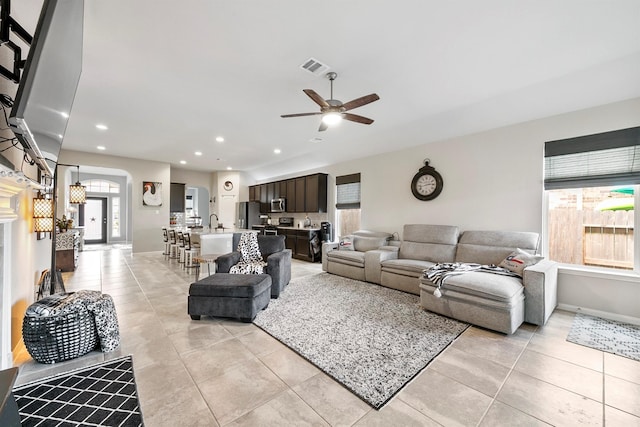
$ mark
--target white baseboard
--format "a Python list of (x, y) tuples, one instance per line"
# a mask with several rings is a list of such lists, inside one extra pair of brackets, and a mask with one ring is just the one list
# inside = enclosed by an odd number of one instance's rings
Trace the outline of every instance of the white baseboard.
[(578, 312), (589, 315), (625, 323), (628, 323), (636, 325), (640, 325), (640, 318), (602, 311), (586, 308), (565, 304), (558, 304), (557, 308), (560, 309), (572, 312)]
[(23, 356), (24, 352), (28, 353), (22, 337), (21, 337), (17, 344), (16, 344), (12, 350), (11, 355), (13, 362), (13, 366), (16, 366), (19, 362)]

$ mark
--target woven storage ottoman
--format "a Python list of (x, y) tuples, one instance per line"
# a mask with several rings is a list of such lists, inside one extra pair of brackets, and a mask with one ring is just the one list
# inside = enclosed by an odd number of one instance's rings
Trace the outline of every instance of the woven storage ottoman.
[(32, 308), (37, 305), (48, 305), (52, 307), (59, 303), (63, 304), (67, 294), (58, 294), (43, 298), (30, 306), (24, 318), (22, 329), (24, 343), (29, 353), (34, 360), (43, 363), (55, 363), (79, 357), (97, 348), (99, 341), (94, 316), (85, 306), (73, 306), (73, 310), (51, 315), (39, 315)]
[(190, 285), (188, 301), (188, 314), (195, 320), (199, 320), (202, 315), (220, 317), (226, 317), (237, 318), (246, 323), (252, 322), (258, 312), (268, 306), (271, 293), (271, 277), (267, 274), (239, 274), (217, 273), (195, 282)]

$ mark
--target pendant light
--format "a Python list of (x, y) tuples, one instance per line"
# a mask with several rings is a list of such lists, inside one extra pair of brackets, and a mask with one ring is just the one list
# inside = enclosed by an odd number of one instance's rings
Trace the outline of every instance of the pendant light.
[(34, 232), (53, 232), (53, 200), (46, 198), (40, 193), (37, 197), (33, 199)]
[(86, 204), (86, 187), (81, 184), (79, 178), (79, 165), (77, 165), (77, 180), (76, 184), (70, 185), (69, 188), (69, 203), (74, 204)]

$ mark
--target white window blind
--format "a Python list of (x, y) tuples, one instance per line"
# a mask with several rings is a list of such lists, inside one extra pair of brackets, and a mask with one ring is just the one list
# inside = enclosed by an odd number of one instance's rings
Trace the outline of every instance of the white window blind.
[(336, 177), (336, 188), (337, 198), (336, 209), (356, 209), (360, 208), (360, 173), (341, 176)]
[(640, 127), (621, 130), (561, 140), (545, 142), (544, 186), (546, 190), (553, 189), (640, 184)]

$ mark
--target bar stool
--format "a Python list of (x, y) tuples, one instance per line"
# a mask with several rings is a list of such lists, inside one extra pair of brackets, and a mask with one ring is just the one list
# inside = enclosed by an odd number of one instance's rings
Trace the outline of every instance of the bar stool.
[(200, 250), (201, 246), (200, 239), (200, 237), (197, 233), (195, 236), (191, 233), (190, 232), (191, 247)]
[(163, 236), (164, 248), (163, 254), (166, 260), (169, 255), (170, 251), (170, 246), (168, 232), (166, 227), (162, 227)]
[(200, 254), (199, 248), (193, 247), (191, 241), (190, 234), (185, 233), (183, 237), (184, 241), (184, 257), (185, 261), (183, 266), (185, 269), (189, 269), (195, 266), (194, 261), (194, 257)]
[(176, 235), (177, 235), (178, 253), (178, 262), (184, 266), (184, 248), (185, 250), (184, 241), (184, 234), (181, 232), (177, 232)]
[(178, 251), (178, 244), (176, 238), (176, 234), (175, 230), (168, 230), (169, 238), (169, 243), (170, 247), (169, 254), (169, 259), (178, 259), (179, 254)]

